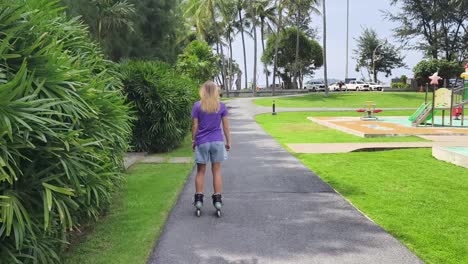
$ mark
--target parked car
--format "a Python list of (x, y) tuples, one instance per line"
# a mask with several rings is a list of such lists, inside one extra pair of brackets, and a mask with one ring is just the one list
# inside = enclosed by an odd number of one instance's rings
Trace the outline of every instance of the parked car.
[(368, 82), (369, 88), (372, 91), (382, 91), (383, 86), (380, 84), (379, 84), (372, 82)]
[(329, 90), (332, 91), (345, 91), (347, 90), (346, 85), (344, 82), (341, 82), (342, 84), (340, 89), (340, 82), (336, 82), (330, 85), (329, 86)]
[(366, 90), (369, 91), (370, 87), (368, 86), (370, 85), (361, 81), (350, 81), (347, 85), (346, 83), (347, 90), (362, 91)]
[(313, 92), (321, 91), (325, 91), (325, 84), (323, 82), (317, 81), (312, 81), (305, 84), (304, 89), (306, 89)]

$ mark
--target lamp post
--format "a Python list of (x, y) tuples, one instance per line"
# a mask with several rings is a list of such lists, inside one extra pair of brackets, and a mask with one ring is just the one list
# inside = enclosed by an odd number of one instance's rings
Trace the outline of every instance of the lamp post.
[(377, 83), (377, 76), (375, 72), (375, 69), (376, 59), (377, 61), (376, 56), (376, 51), (381, 47), (387, 43), (387, 39), (385, 39), (385, 41), (377, 46), (373, 51), (372, 58), (373, 65), (372, 67), (374, 78), (374, 82)]
[(348, 60), (349, 42), (349, 0), (347, 0), (347, 16), (346, 33), (346, 52), (345, 75), (345, 83), (347, 78), (348, 80)]
[(327, 74), (327, 67), (326, 40), (327, 35), (326, 28), (326, 0), (323, 0), (323, 15), (322, 13), (323, 19), (323, 58), (324, 74), (325, 94), (326, 98), (327, 97), (329, 92)]

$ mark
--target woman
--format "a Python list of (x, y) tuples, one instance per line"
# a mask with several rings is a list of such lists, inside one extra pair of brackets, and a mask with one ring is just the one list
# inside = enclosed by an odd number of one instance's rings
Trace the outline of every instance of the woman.
[[(204, 178), (206, 171), (206, 164), (211, 163), (214, 193), (212, 196), (213, 202), (219, 217), (222, 203), (222, 199), (221, 195), (222, 189), (221, 162), (227, 160), (227, 152), (231, 147), (229, 124), (227, 116), (228, 114), (225, 104), (220, 102), (219, 89), (217, 85), (211, 81), (207, 81), (201, 87), (199, 92), (201, 100), (195, 103), (192, 110), (192, 117), (193, 121), (192, 132), (192, 146), (195, 153), (195, 161), (197, 164), (197, 173), (195, 181), (196, 189), (194, 206), (197, 208), (197, 216), (200, 216), (200, 210), (203, 205), (203, 188)], [(226, 143), (224, 142), (223, 131), (226, 139)], [(223, 129), (220, 128), (222, 123)]]

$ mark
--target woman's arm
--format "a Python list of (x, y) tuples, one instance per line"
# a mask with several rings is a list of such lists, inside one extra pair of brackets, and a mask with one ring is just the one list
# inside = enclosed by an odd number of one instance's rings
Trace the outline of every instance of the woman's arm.
[(197, 133), (198, 131), (198, 118), (193, 118), (192, 121), (193, 119), (192, 130), (192, 148), (194, 151), (196, 143), (196, 141), (195, 143)]
[(226, 149), (229, 150), (230, 150), (231, 146), (231, 139), (230, 132), (229, 121), (227, 116), (222, 117), (223, 129), (226, 140)]

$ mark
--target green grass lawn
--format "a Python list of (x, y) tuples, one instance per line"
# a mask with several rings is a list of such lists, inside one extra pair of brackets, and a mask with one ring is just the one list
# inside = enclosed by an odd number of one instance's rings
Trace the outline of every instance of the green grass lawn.
[[(288, 143), (334, 143), (357, 142), (403, 142), (426, 141), (418, 137), (413, 136), (405, 137), (387, 137), (365, 138), (360, 137), (343, 132), (317, 124), (307, 119), (307, 117), (316, 116), (361, 116), (362, 114), (354, 112), (284, 112), (274, 116), (270, 114), (262, 114), (255, 117), (256, 121), (271, 135), (284, 146)], [(409, 116), (413, 111), (384, 111), (380, 115), (399, 116)]]
[(468, 263), (468, 170), (464, 168), (440, 161), (432, 157), (430, 149), (412, 149), (375, 152), (336, 154), (296, 154), (298, 158), (379, 225), (401, 241), (427, 263), (442, 264), (452, 264)]
[(179, 146), (175, 149), (169, 152), (165, 153), (159, 153), (149, 154), (149, 156), (154, 156), (167, 158), (180, 157), (189, 157), (193, 156), (191, 133), (184, 138), (184, 139), (180, 146)]
[[(331, 93), (329, 97), (324, 97), (324, 95), (315, 93), (302, 96), (270, 98), (257, 99), (253, 101), (258, 105), (263, 106), (271, 106), (274, 99), (277, 107), (324, 107), (328, 108), (337, 107), (361, 108), (366, 101), (374, 101), (377, 108), (418, 108), (424, 101), (425, 93), (409, 92), (393, 93), (371, 92), (349, 92), (347, 93)], [(428, 100), (432, 100), (431, 95)]]
[(65, 263), (72, 264), (111, 264), (145, 264), (157, 240), (169, 213), (172, 208), (187, 177), (192, 168), (193, 164), (138, 164), (131, 167), (126, 174), (126, 183), (124, 189), (115, 194), (112, 205), (108, 213), (95, 227), (90, 234), (85, 235), (65, 256)]

